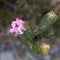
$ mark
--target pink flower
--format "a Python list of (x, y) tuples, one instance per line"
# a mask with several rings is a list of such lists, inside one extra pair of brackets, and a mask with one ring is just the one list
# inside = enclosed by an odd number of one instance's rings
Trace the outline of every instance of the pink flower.
[[(11, 27), (12, 25), (13, 29), (15, 27), (19, 27), (18, 26), (17, 21), (12, 21)], [(17, 25), (17, 26), (16, 26), (16, 25)]]
[(19, 18), (16, 18), (16, 21), (12, 21), (12, 25), (11, 23), (12, 28), (10, 28), (10, 32), (15, 36), (17, 36), (19, 34), (23, 34), (23, 32), (27, 29), (24, 27), (25, 21), (21, 21), (23, 20)]
[(17, 23), (20, 24), (24, 24), (26, 22), (21, 20), (23, 19), (18, 18), (16, 18)]
[(10, 28), (10, 33), (11, 31), (12, 35), (17, 36), (18, 34), (18, 30), (14, 29), (15, 28)]

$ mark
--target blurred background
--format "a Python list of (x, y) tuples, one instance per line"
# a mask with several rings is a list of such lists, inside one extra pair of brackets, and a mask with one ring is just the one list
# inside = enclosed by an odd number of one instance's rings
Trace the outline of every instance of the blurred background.
[[(32, 54), (32, 53), (29, 48), (30, 47), (28, 47), (23, 43), (20, 41), (20, 43), (19, 43), (21, 48), (20, 49), (20, 57), (17, 57), (17, 60), (18, 60), (18, 58), (21, 60), (36, 60), (34, 59), (39, 60), (60, 60), (60, 0), (0, 0), (0, 46), (1, 44), (0, 48), (1, 46), (5, 46), (6, 47), (8, 45), (8, 47), (11, 45), (6, 44), (7, 43), (5, 42), (10, 40), (10, 43), (13, 39), (14, 43), (18, 43), (19, 40), (16, 38), (15, 39), (16, 40), (18, 41), (14, 41), (14, 39), (14, 37), (11, 37), (11, 36), (8, 30), (9, 30), (11, 22), (11, 21), (15, 20), (16, 17), (19, 17), (25, 21), (29, 21), (30, 23), (29, 24), (34, 26), (39, 25), (40, 22), (42, 17), (49, 12), (53, 10), (58, 17), (57, 21), (58, 19), (57, 23), (56, 21), (54, 32), (55, 30), (55, 34), (53, 34), (53, 39), (47, 39), (49, 40), (48, 43), (50, 43), (52, 47), (52, 48), (49, 54), (45, 56), (34, 56), (34, 54)], [(2, 53), (5, 51), (3, 49), (3, 52), (2, 51), (0, 55), (3, 57), (0, 59), (3, 60), (5, 59), (1, 59), (3, 58), (8, 55), (8, 52)], [(9, 60), (14, 60), (13, 57)], [(0, 50), (2, 49), (1, 47)]]
[(52, 10), (59, 16), (60, 14), (60, 9), (59, 11), (60, 7), (60, 0), (42, 0), (44, 1), (40, 0), (36, 0), (38, 1), (32, 0), (0, 0), (0, 20), (2, 20), (2, 23), (7, 25), (8, 24), (12, 21), (10, 20), (13, 20), (17, 17), (19, 17), (23, 19), (24, 20), (28, 20), (33, 22), (33, 24), (35, 24), (39, 23), (42, 17), (43, 16), (47, 13)]

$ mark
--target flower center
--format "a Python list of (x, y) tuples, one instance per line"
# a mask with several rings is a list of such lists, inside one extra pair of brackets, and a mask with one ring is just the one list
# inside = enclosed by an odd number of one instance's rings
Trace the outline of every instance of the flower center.
[(13, 35), (17, 34), (15, 33), (17, 32), (13, 32)]
[(17, 23), (15, 26), (15, 27), (19, 27)]

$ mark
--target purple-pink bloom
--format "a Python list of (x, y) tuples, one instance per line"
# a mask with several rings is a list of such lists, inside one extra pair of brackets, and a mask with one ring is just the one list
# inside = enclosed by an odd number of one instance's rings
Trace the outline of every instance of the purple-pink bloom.
[(25, 21), (21, 20), (23, 19), (17, 18), (16, 17), (16, 21), (12, 21), (11, 27), (13, 28), (10, 28), (10, 32), (15, 36), (17, 36), (19, 34), (23, 34), (23, 32), (27, 29), (24, 27)]
[(12, 25), (11, 23), (12, 28), (16, 27), (17, 21), (12, 21)]
[(16, 29), (12, 28), (10, 28), (10, 33), (11, 31), (12, 35), (17, 36), (18, 35), (18, 31)]
[(19, 18), (16, 18), (17, 23), (20, 24), (18, 23), (23, 24), (26, 22)]

